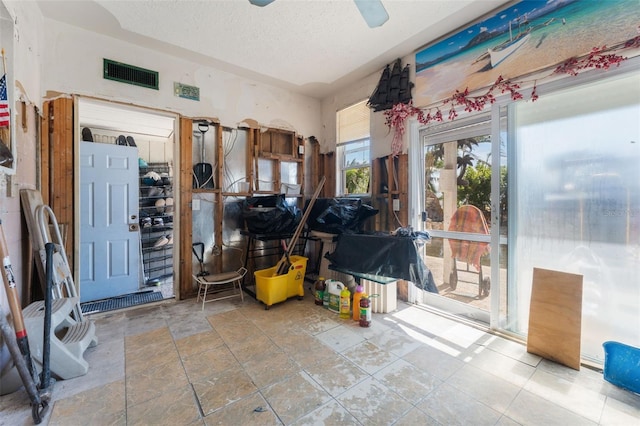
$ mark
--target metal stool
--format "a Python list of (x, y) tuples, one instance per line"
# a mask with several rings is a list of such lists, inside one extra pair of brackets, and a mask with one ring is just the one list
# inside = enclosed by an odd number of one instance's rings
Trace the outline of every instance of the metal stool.
[[(204, 310), (204, 303), (209, 302), (226, 299), (239, 296), (243, 302), (242, 280), (248, 270), (242, 267), (236, 271), (203, 276), (199, 276), (192, 274), (193, 279), (199, 284), (197, 299), (198, 303), (202, 298), (202, 310)], [(228, 291), (233, 289), (233, 294), (211, 298), (207, 300), (207, 294), (212, 295)], [(234, 284), (231, 286), (225, 285), (230, 283)]]

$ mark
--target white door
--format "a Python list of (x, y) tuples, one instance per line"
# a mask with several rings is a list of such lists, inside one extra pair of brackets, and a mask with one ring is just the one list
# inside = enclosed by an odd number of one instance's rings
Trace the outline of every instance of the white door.
[(118, 145), (87, 142), (81, 142), (80, 153), (81, 172), (80, 181), (81, 242), (80, 257), (80, 294), (82, 302), (98, 300), (127, 294), (137, 291), (139, 287), (140, 243), (138, 213), (138, 148)]

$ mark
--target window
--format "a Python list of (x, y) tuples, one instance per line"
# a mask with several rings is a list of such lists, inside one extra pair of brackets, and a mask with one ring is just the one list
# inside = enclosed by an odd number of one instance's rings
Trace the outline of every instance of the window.
[(338, 111), (337, 116), (337, 160), (337, 194), (344, 195), (369, 194), (370, 190), (371, 163), (370, 158), (370, 111), (366, 104), (367, 100)]

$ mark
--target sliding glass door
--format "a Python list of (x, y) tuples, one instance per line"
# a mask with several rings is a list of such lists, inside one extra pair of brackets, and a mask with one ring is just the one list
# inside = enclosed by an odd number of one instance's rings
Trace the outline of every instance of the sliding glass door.
[[(490, 249), (492, 220), (492, 176), (500, 166), (492, 157), (492, 141), (489, 117), (483, 116), (450, 129), (443, 126), (420, 131), (421, 166), (423, 173), (423, 190), (419, 195), (423, 221), (418, 222), (419, 228), (428, 231), (432, 238), (424, 247), (424, 260), (434, 277), (439, 293), (421, 293), (423, 302), (488, 324), (492, 301), (491, 290), (500, 283), (492, 283), (492, 264), (500, 266), (500, 253), (492, 254)], [(502, 265), (503, 272), (499, 280), (506, 286), (506, 265)], [(506, 198), (504, 203), (499, 209), (506, 214)]]
[(437, 294), (418, 291), (413, 300), (489, 324), (492, 328), (527, 339), (533, 268), (540, 268), (583, 275), (581, 354), (583, 359), (602, 364), (604, 356), (602, 343), (610, 339), (640, 347), (640, 163), (640, 73), (635, 71), (575, 87), (545, 93), (535, 102), (515, 102), (495, 109), (492, 114), (420, 129), (413, 123), (410, 158), (412, 170), (410, 187), (412, 224), (414, 228), (427, 230), (433, 238), (424, 248), (424, 261), (432, 271), (438, 290)]

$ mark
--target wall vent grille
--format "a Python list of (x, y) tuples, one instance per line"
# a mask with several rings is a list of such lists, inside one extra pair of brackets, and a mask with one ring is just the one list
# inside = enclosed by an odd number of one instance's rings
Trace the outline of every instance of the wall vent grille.
[(125, 64), (104, 58), (103, 63), (104, 75), (102, 76), (106, 79), (139, 86), (157, 90), (159, 89), (159, 73), (155, 71), (145, 69), (131, 65)]

